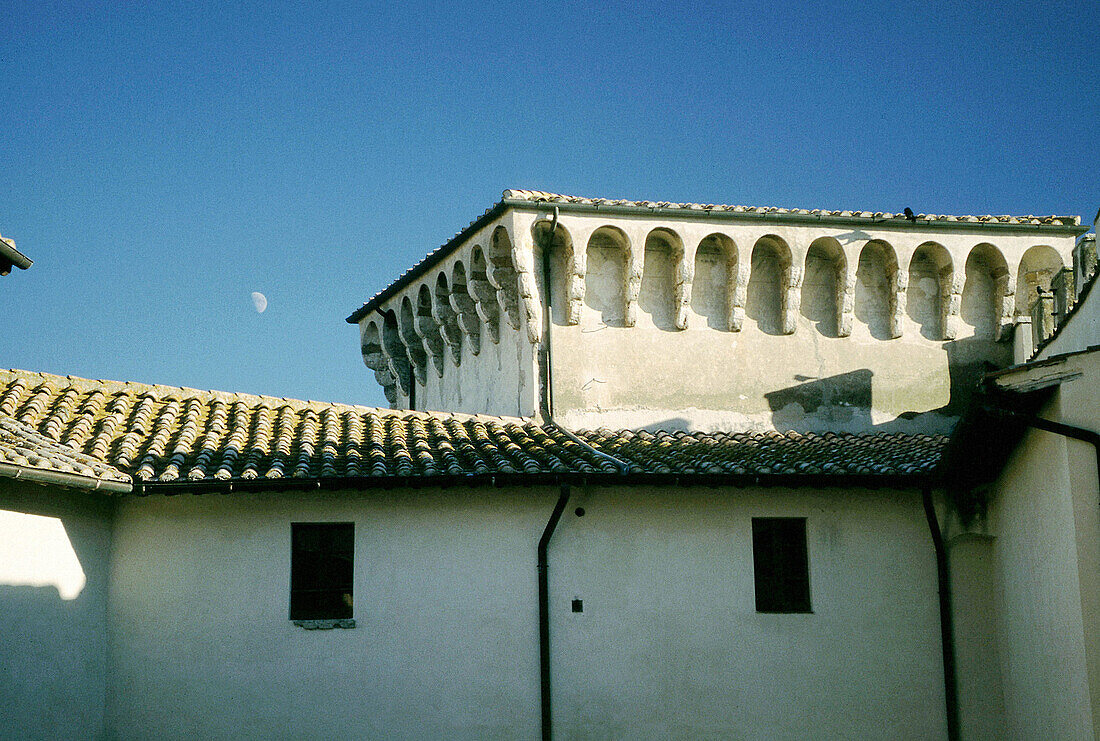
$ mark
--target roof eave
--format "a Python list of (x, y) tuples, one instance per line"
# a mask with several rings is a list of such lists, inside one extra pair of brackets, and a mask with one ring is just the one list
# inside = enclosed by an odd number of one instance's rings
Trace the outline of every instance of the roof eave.
[(347, 323), (356, 324), (365, 316), (375, 310), (396, 293), (417, 279), (451, 254), (452, 250), (467, 238), (470, 234), (501, 215), (506, 210), (506, 201), (501, 200), (449, 240), (437, 249), (346, 318)]
[(7, 262), (21, 269), (27, 269), (34, 263), (31, 259), (16, 249), (13, 242), (0, 236), (0, 260)]
[(656, 486), (752, 488), (825, 488), (912, 489), (933, 485), (936, 481), (935, 471), (906, 474), (705, 474), (669, 473), (565, 472), (416, 476), (378, 476), (299, 478), (212, 479), (194, 481), (136, 481), (134, 493), (141, 496), (157, 494), (167, 495), (271, 491), (364, 490), (411, 489), (465, 487), (544, 486), (567, 484), (583, 486)]
[(701, 208), (695, 209), (677, 207), (598, 203), (583, 203), (504, 197), (482, 215), (347, 317), (345, 321), (350, 324), (356, 324), (450, 255), (452, 251), (472, 233), (499, 216), (508, 208), (526, 211), (543, 211), (556, 208), (561, 212), (588, 213), (603, 213), (627, 216), (650, 216), (658, 214), (664, 218), (687, 220), (703, 217), (722, 221), (773, 224), (850, 226), (879, 228), (893, 230), (940, 232), (944, 231), (973, 232), (1037, 233), (1076, 237), (1088, 232), (1089, 226), (1066, 224), (1032, 224), (979, 221), (947, 221), (924, 219), (910, 220), (906, 218), (839, 216), (791, 212), (756, 212)]
[(71, 488), (75, 488), (113, 493), (129, 493), (134, 489), (130, 482), (113, 480), (34, 468), (5, 463), (0, 463), (0, 478), (6, 478), (43, 484), (52, 484)]

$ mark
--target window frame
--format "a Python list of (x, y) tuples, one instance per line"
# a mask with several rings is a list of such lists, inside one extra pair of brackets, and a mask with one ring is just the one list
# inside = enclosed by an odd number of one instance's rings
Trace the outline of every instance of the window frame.
[[(302, 521), (291, 523), (288, 617), (294, 624), (308, 629), (355, 628), (354, 613), (355, 522)], [(300, 596), (307, 593), (327, 594), (345, 602), (339, 609), (325, 609), (304, 602)], [(339, 562), (332, 567), (341, 569), (331, 584), (317, 581), (317, 573), (324, 573), (327, 563)], [(302, 542), (312, 537), (319, 547), (307, 548)]]
[[(753, 517), (751, 522), (755, 609), (758, 614), (814, 614), (810, 574), (808, 536), (808, 522), (806, 517)], [(788, 553), (793, 544), (795, 553)], [(793, 536), (794, 542), (785, 539)]]

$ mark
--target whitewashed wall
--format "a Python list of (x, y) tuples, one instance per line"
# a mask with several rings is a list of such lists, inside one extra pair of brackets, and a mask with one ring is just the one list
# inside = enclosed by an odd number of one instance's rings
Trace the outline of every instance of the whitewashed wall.
[[(118, 738), (207, 738), (537, 738), (540, 724), (535, 546), (557, 495), (553, 489), (515, 491), (454, 489), (449, 491), (128, 497), (119, 510), (111, 599), (113, 672), (110, 717)], [(561, 738), (771, 737), (840, 737), (943, 738), (944, 712), (933, 552), (917, 492), (599, 489), (575, 494), (550, 551), (555, 720)], [(291, 521), (354, 521), (356, 528), (354, 630), (305, 631), (287, 620)], [(754, 610), (751, 556), (751, 516), (807, 516), (814, 615), (758, 615)], [(569, 611), (574, 596), (585, 600), (582, 615)]]
[[(1087, 739), (1100, 730), (1100, 518), (1095, 450), (1089, 444), (1038, 430), (1029, 430), (991, 491), (990, 508), (984, 530), (988, 533), (991, 579), (983, 586), (993, 594), (995, 620), (984, 655), (999, 661), (999, 682), (1003, 687), (1004, 729), (997, 737), (1023, 739), (1040, 738)], [(1094, 430), (1100, 417), (1100, 363), (1094, 353), (1068, 359), (1061, 372), (1083, 374), (1064, 383), (1039, 416)], [(969, 702), (984, 703), (1001, 699), (988, 696), (982, 690)], [(959, 606), (963, 610), (981, 609), (979, 603)]]
[(107, 585), (111, 547), (111, 502), (105, 495), (0, 479), (0, 739), (104, 739), (104, 709), (107, 678)]

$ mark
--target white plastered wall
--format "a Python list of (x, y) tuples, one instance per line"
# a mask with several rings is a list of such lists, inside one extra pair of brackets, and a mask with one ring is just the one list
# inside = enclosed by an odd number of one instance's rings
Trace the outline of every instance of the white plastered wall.
[[(1036, 738), (1087, 739), (1100, 730), (1100, 581), (1100, 512), (1095, 449), (1090, 444), (1040, 430), (1029, 429), (990, 492), (988, 513), (977, 538), (963, 538), (953, 549), (953, 582), (964, 579), (963, 589), (956, 593), (956, 611), (963, 626), (983, 626), (983, 631), (961, 636), (960, 677), (981, 676), (988, 681), (960, 687), (974, 727), (984, 730), (967, 738)], [(1094, 430), (1100, 417), (1100, 363), (1095, 352), (1068, 358), (1058, 370), (1068, 376), (1038, 415), (1044, 418)]]
[[(155, 727), (158, 737), (534, 738), (538, 736), (539, 712), (536, 545), (558, 492), (545, 488), (519, 491), (472, 489), (129, 498), (119, 511), (112, 593), (112, 725), (119, 738), (143, 738)], [(941, 738), (945, 721), (933, 550), (916, 492), (596, 489), (576, 492), (550, 547), (551, 633), (555, 723), (560, 737), (664, 738), (678, 736), (795, 738), (807, 736)], [(306, 631), (287, 620), (290, 522), (353, 521), (356, 529), (354, 630)], [(758, 615), (753, 600), (751, 525), (751, 516), (807, 517), (814, 615)], [(583, 614), (569, 612), (573, 597), (584, 599)]]
[(0, 739), (105, 739), (104, 712), (107, 676), (107, 600), (113, 502), (104, 494), (0, 479), (0, 699)]

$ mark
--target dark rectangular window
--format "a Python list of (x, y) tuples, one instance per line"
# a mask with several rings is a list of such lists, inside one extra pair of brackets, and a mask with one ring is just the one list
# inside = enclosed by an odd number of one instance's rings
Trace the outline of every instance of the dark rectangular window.
[(339, 620), (352, 618), (354, 535), (354, 523), (292, 523), (292, 546), (290, 620)]
[(802, 518), (752, 518), (752, 526), (756, 608), (758, 612), (775, 613), (811, 613), (806, 532), (806, 520)]

